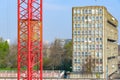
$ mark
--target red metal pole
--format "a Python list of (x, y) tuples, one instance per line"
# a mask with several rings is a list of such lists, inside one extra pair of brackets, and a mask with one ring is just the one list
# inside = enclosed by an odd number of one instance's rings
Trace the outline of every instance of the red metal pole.
[[(42, 72), (43, 68), (41, 67), (43, 67), (42, 63), (43, 65), (42, 54), (42, 44), (43, 46), (42, 41), (43, 43), (42, 38), (43, 37), (42, 34), (43, 34), (42, 29), (42, 0), (18, 0), (18, 80), (22, 79), (25, 80), (42, 80)], [(36, 67), (39, 67), (39, 69), (36, 69)]]
[(44, 2), (41, 0), (39, 1), (41, 1), (40, 4), (40, 8), (41, 6), (40, 11), (40, 16), (41, 28), (41, 32), (40, 30), (41, 34), (41, 39), (40, 46), (41, 44), (40, 49), (40, 62), (41, 60), (40, 69), (40, 73), (41, 71), (40, 76), (40, 80), (42, 80), (42, 75), (43, 71), (42, 73), (43, 67), (43, 61), (42, 56), (43, 58), (42, 52), (43, 46), (42, 42), (43, 44), (43, 34), (42, 36), (43, 32), (43, 28), (42, 30), (43, 24), (42, 25), (43, 17), (42, 12), (43, 14), (42, 10), (43, 12), (42, 8), (43, 10), (42, 6), (43, 7), (42, 3)]
[(20, 7), (19, 9), (20, 5), (20, 0), (18, 0), (18, 35), (17, 33), (18, 39), (18, 55), (17, 56), (18, 60), (17, 61), (18, 71), (17, 76), (18, 74), (17, 79), (20, 80), (20, 63), (19, 65), (20, 59), (20, 39), (19, 41), (20, 36), (19, 38), (20, 32), (19, 33), (20, 29), (19, 26), (20, 26), (19, 22), (20, 23), (19, 19), (20, 21), (20, 14), (19, 16), (20, 12)]
[(32, 13), (31, 10), (31, 0), (28, 0), (28, 27), (27, 25), (28, 31), (28, 46), (27, 44), (28, 48), (28, 67), (27, 65), (28, 75), (27, 73), (28, 77), (27, 80), (32, 80), (32, 73), (31, 66), (32, 68), (31, 63), (31, 20), (30, 22), (31, 18), (32, 15), (30, 14)]

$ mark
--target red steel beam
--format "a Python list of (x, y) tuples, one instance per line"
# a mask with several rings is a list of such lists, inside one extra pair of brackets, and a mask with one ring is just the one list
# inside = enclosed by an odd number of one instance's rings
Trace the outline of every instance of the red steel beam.
[(42, 33), (43, 35), (42, 28), (43, 24), (42, 23), (42, 0), (18, 0), (18, 62), (17, 60), (18, 64), (18, 80), (22, 79), (25, 80), (42, 80), (43, 61), (42, 60), (42, 50), (43, 46), (42, 45), (43, 40), (42, 37), (43, 39)]

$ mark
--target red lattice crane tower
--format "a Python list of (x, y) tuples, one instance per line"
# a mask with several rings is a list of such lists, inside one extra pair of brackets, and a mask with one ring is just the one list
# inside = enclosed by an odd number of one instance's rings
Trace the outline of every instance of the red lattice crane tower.
[(42, 60), (42, 0), (18, 0), (18, 80), (22, 79), (23, 80), (42, 80), (42, 63), (43, 65)]

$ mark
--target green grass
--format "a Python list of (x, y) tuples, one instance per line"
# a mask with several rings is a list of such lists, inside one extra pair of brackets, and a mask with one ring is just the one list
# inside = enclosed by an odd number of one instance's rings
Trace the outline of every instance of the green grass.
[(0, 71), (7, 71), (5, 70), (10, 71), (14, 71), (12, 70), (17, 71), (17, 68), (0, 68)]

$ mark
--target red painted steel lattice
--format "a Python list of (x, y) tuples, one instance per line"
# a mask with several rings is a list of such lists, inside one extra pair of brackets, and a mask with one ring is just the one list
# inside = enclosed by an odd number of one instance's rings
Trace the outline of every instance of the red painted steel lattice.
[(25, 80), (42, 80), (42, 0), (18, 0), (18, 80), (22, 79)]

